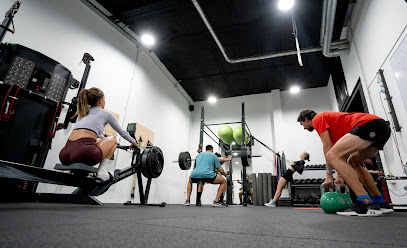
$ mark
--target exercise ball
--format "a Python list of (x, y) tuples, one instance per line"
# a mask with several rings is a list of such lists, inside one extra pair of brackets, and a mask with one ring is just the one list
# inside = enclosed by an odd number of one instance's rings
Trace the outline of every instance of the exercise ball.
[(222, 125), (218, 130), (218, 135), (221, 140), (226, 144), (228, 144), (228, 145), (232, 143), (234, 139), (233, 138), (233, 129), (228, 125)]
[(321, 184), (321, 194), (320, 205), (323, 210), (327, 213), (335, 213), (339, 211), (343, 210), (347, 208), (345, 201), (345, 200), (342, 196), (340, 191), (339, 186), (335, 185), (335, 189), (330, 188), (328, 193), (326, 190), (324, 184)]
[[(240, 126), (238, 127), (236, 127), (233, 131), (233, 137), (236, 142), (241, 145), (242, 143), (242, 127)], [(250, 139), (247, 133), (248, 132), (245, 132), (246, 142), (247, 145), (250, 141)]]

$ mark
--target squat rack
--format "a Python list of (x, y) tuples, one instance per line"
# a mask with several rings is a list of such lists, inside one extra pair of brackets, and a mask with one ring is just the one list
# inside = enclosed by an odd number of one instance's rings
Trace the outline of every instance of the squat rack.
[[(242, 112), (241, 117), (241, 121), (232, 122), (214, 123), (206, 124), (204, 120), (205, 120), (205, 108), (203, 105), (201, 108), (200, 131), (200, 135), (198, 149), (198, 153), (202, 152), (203, 148), (203, 135), (204, 133), (210, 138), (224, 151), (227, 156), (229, 152), (232, 152), (232, 144), (228, 152), (218, 141), (217, 141), (206, 132), (205, 127), (219, 140), (221, 139), (211, 130), (209, 126), (221, 125), (234, 124), (241, 124), (242, 128), (242, 138), (241, 153), (240, 155), (242, 163), (242, 178), (243, 200), (243, 206), (247, 206), (247, 195), (246, 188), (247, 190), (246, 173), (246, 167), (249, 166), (249, 158), (256, 157), (261, 157), (261, 155), (252, 155), (250, 150), (250, 155), (247, 149), (248, 144), (246, 144), (246, 129), (250, 138), (250, 144), (253, 144), (254, 140), (269, 150), (277, 156), (280, 157), (281, 155), (277, 152), (253, 136), (246, 122), (245, 113), (245, 104), (246, 103), (242, 102), (241, 109)], [(229, 172), (230, 180), (232, 180), (232, 165), (230, 164), (229, 168)]]
[[(221, 139), (208, 127), (211, 126), (217, 125), (236, 124), (241, 124), (242, 128), (242, 142), (241, 149), (242, 171), (242, 178), (243, 198), (244, 198), (243, 202), (243, 206), (247, 206), (247, 195), (246, 191), (247, 185), (246, 180), (246, 168), (249, 164), (248, 158), (255, 157), (250, 154), (248, 154), (246, 140), (246, 126), (249, 133), (249, 137), (253, 137), (245, 121), (245, 105), (242, 101), (242, 110), (241, 121), (237, 122), (231, 122), (217, 123), (205, 124), (204, 119), (205, 121), (205, 108), (203, 105), (201, 108), (200, 131), (200, 137), (198, 149), (198, 153), (202, 152), (203, 148), (203, 135), (204, 133), (209, 137), (227, 154), (232, 151), (232, 145), (229, 151), (225, 150), (223, 146), (206, 132), (205, 127), (219, 140)], [(232, 170), (232, 166), (230, 163), (229, 170), (229, 176), (232, 181), (232, 176), (231, 174)], [(255, 156), (258, 157), (260, 156)]]

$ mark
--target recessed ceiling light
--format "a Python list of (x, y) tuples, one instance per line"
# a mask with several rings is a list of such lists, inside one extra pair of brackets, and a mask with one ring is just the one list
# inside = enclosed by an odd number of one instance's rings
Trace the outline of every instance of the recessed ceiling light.
[(239, 154), (237, 153), (233, 153), (234, 156), (237, 156)]
[(154, 37), (152, 35), (148, 34), (143, 34), (141, 37), (141, 38), (142, 41), (145, 45), (150, 46), (154, 45), (155, 41)]
[(235, 162), (235, 164), (238, 164), (240, 162)]
[(232, 145), (235, 145), (236, 143), (237, 142), (232, 142)]
[(292, 8), (294, 4), (294, 0), (280, 0), (278, 4), (278, 6), (280, 9), (286, 11), (284, 10), (288, 10)]
[(294, 86), (290, 88), (290, 92), (293, 94), (295, 94), (299, 92), (300, 90), (301, 89), (297, 86)]
[(208, 99), (209, 102), (212, 103), (216, 103), (217, 100), (216, 97), (212, 96), (211, 95)]

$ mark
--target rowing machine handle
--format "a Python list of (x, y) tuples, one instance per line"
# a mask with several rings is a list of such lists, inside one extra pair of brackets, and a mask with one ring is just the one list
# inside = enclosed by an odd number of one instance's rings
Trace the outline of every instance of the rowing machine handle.
[(118, 144), (117, 147), (119, 149), (127, 150), (130, 149), (130, 146), (122, 146)]

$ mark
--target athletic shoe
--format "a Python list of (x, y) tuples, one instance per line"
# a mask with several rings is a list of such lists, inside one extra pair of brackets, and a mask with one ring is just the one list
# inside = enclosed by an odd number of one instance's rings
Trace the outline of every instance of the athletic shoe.
[(196, 202), (196, 206), (201, 206), (201, 202)]
[(385, 214), (394, 212), (394, 211), (390, 205), (386, 202), (384, 203), (380, 203), (382, 204), (375, 203), (371, 205), (370, 204), (370, 209), (375, 210), (379, 210), (384, 213), (385, 213)]
[(374, 217), (379, 216), (383, 214), (384, 213), (379, 210), (375, 210), (369, 209), (364, 214), (356, 212), (351, 209), (346, 209), (348, 210), (338, 211), (337, 213), (338, 215), (347, 216), (353, 216), (370, 217)]
[(110, 181), (113, 180), (113, 177), (111, 173), (110, 172), (106, 175), (97, 175), (95, 179), (97, 183), (105, 183)]
[(271, 201), (269, 202), (264, 204), (265, 206), (270, 207), (276, 207), (277, 203), (273, 201)]
[(186, 206), (190, 206), (190, 200), (186, 200), (184, 204)]
[(351, 206), (351, 209), (357, 213), (360, 214), (365, 214), (367, 213), (369, 209), (369, 205), (363, 203), (359, 201), (355, 201)]
[(213, 207), (226, 207), (219, 202), (215, 202), (214, 200), (213, 205)]

